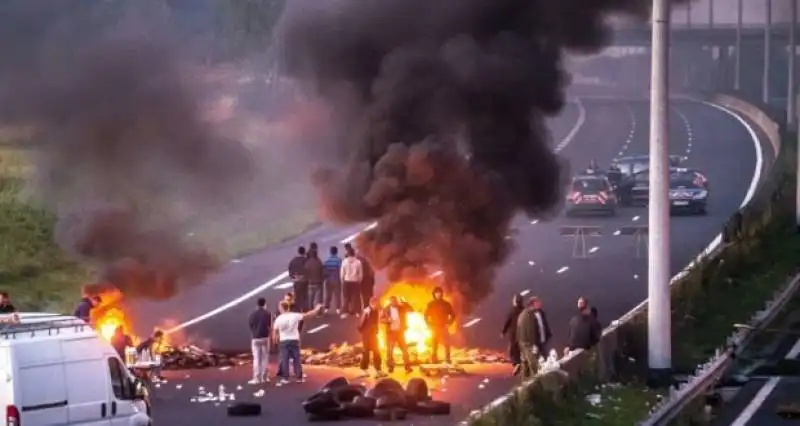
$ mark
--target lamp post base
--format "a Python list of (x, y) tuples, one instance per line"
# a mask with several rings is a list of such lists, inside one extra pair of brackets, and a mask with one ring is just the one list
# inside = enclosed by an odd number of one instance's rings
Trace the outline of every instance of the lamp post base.
[(653, 368), (648, 369), (647, 382), (647, 386), (651, 388), (657, 389), (661, 389), (670, 387), (673, 383), (672, 369), (668, 368), (661, 368), (659, 369)]

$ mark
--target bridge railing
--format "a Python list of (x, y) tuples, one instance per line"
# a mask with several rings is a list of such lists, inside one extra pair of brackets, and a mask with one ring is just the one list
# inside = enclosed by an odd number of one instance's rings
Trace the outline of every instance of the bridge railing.
[[(795, 144), (781, 142), (793, 140), (780, 119), (779, 112), (756, 102), (750, 102), (731, 94), (710, 94), (694, 99), (716, 104), (734, 112), (757, 127), (770, 143), (765, 149), (775, 150), (775, 158), (750, 202), (728, 220), (718, 238), (684, 270), (671, 279), (673, 306), (681, 306), (680, 302), (718, 271), (722, 264), (735, 265), (750, 257), (757, 256), (759, 247), (752, 242), (770, 232), (785, 232), (793, 214), (794, 200)], [(577, 350), (561, 359), (557, 368), (543, 372), (533, 380), (523, 383), (483, 409), (475, 411), (458, 425), (480, 426), (517, 424), (518, 420), (526, 424), (537, 424), (535, 405), (560, 398), (572, 382), (607, 383), (623, 373), (641, 373), (646, 370), (647, 338), (647, 300), (610, 324), (603, 332), (600, 343), (590, 351)], [(693, 366), (681, 366), (691, 371)]]

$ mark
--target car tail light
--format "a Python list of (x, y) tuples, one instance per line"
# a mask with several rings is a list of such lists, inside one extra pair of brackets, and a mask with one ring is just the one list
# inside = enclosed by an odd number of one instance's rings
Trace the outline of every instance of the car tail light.
[(8, 405), (6, 408), (6, 426), (21, 426), (20, 417), (20, 413), (15, 405)]

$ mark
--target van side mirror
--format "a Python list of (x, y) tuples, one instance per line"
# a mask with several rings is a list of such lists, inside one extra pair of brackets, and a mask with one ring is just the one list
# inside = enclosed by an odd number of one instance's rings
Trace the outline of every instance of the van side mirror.
[(148, 394), (147, 389), (143, 381), (137, 378), (130, 382), (130, 394), (134, 400), (143, 400), (147, 399)]

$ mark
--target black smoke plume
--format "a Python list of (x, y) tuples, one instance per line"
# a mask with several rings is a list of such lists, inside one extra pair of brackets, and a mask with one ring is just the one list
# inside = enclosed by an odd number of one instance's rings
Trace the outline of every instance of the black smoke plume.
[[(197, 216), (220, 214), (236, 204), (237, 186), (250, 182), (254, 167), (247, 151), (237, 142), (222, 139), (203, 115), (201, 92), (191, 81), (192, 70), (181, 61), (180, 50), (146, 30), (130, 31), (121, 27), (80, 34), (67, 30), (58, 34), (40, 34), (36, 40), (27, 39), (30, 52), (16, 62), (8, 58), (2, 71), (5, 86), (0, 94), (6, 119), (35, 129), (35, 169), (34, 196), (57, 214), (56, 239), (61, 246), (77, 256), (96, 265), (110, 283), (126, 293), (156, 298), (170, 297), (183, 286), (199, 282), (220, 264), (208, 244), (194, 239), (187, 226)], [(36, 7), (17, 2), (19, 12), (37, 13)]]
[(461, 296), (466, 310), (490, 294), (495, 270), (505, 260), (513, 247), (507, 236), (512, 218), (520, 211), (532, 217), (549, 216), (560, 204), (568, 167), (552, 151), (544, 118), (558, 114), (565, 102), (564, 91), (570, 80), (562, 62), (566, 51), (589, 53), (601, 49), (611, 38), (605, 17), (614, 12), (646, 18), (649, 0), (339, 0), (333, 1), (293, 0), (288, 4), (277, 35), (282, 45), (284, 73), (308, 84), (342, 116), (338, 118), (347, 135), (338, 142), (346, 166), (336, 165), (320, 170), (315, 176), (327, 215), (334, 219), (350, 223), (377, 219), (380, 224), (357, 239), (358, 248), (393, 280), (423, 280), (432, 270), (442, 269), (451, 293)]

